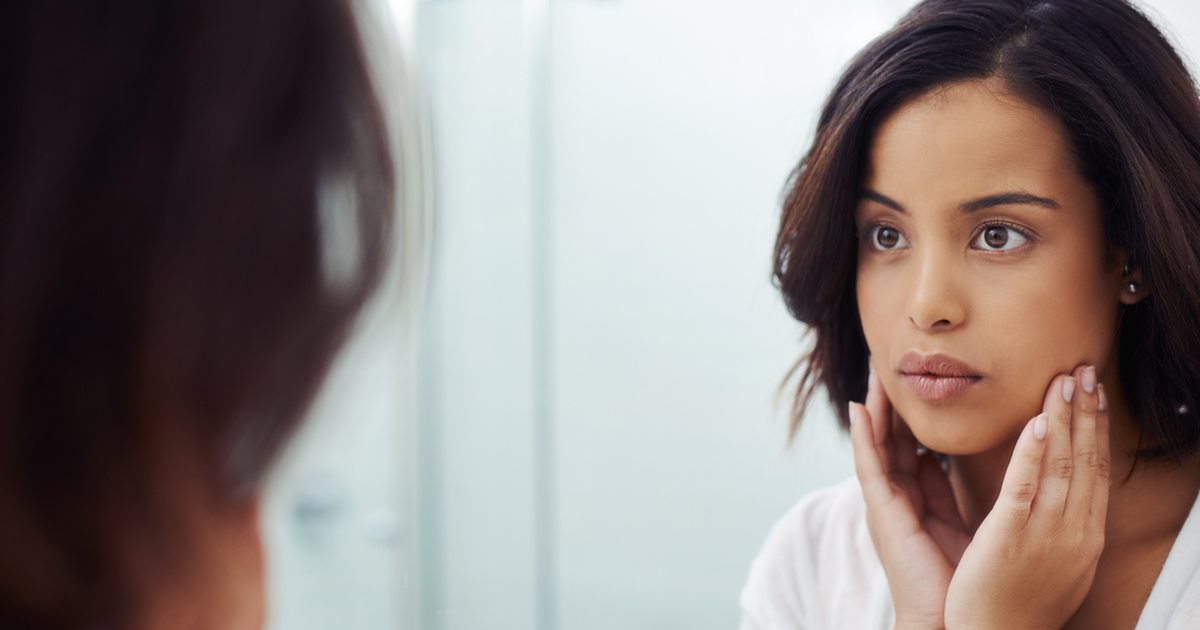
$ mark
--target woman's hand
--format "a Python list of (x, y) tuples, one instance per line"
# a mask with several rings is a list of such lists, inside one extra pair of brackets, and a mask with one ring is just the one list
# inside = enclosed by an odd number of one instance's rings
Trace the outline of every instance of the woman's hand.
[(865, 405), (850, 403), (851, 433), (856, 471), (862, 487), (871, 537), (886, 573), (896, 611), (896, 628), (942, 628), (947, 594), (955, 568), (971, 539), (958, 511), (947, 477), (932, 454), (917, 455), (915, 438), (904, 421), (893, 414), (890, 403), (872, 366)]
[(1073, 377), (1059, 376), (1050, 385), (1041, 415), (1027, 424), (1017, 442), (996, 503), (975, 534), (952, 577), (946, 597), (945, 620), (947, 630), (995, 628), (1019, 629), (1060, 628), (1075, 613), (1089, 590), (1103, 546), (1109, 487), (1109, 440), (1107, 404), (1102, 385), (1097, 385), (1094, 367), (1076, 368)]

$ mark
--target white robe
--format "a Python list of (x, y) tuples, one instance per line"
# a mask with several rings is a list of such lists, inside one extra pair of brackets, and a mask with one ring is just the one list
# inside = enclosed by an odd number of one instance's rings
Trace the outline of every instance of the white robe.
[[(865, 505), (857, 478), (851, 478), (837, 485), (808, 494), (775, 525), (751, 567), (749, 578), (740, 596), (743, 613), (741, 630), (892, 630), (895, 615), (886, 577), (870, 538), (865, 519)], [(1200, 628), (1200, 500), (1195, 502), (1172, 547), (1139, 618), (1136, 630), (1180, 630)]]

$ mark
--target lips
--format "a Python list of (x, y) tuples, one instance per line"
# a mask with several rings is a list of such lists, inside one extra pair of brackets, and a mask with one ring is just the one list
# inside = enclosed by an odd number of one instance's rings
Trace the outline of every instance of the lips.
[(941, 354), (924, 355), (911, 350), (900, 358), (897, 369), (910, 387), (919, 398), (928, 402), (942, 402), (964, 394), (982, 379), (982, 375), (969, 364), (949, 356)]

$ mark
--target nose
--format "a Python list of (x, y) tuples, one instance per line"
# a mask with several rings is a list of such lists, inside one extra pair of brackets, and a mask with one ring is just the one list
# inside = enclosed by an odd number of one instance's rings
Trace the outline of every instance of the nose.
[(944, 332), (959, 328), (966, 322), (967, 314), (966, 297), (961, 283), (956, 276), (956, 269), (953, 259), (932, 253), (916, 261), (907, 308), (909, 321), (920, 331), (929, 333)]

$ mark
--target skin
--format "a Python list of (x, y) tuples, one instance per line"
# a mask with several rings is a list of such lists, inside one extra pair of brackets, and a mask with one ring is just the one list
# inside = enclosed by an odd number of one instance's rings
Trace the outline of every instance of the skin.
[(211, 466), (204, 458), (204, 453), (195, 447), (196, 439), (186, 428), (192, 423), (176, 419), (185, 412), (166, 405), (153, 408), (161, 420), (154, 425), (152, 460), (152, 498), (160, 519), (172, 524), (175, 546), (168, 554), (135, 538), (145, 536), (144, 530), (130, 527), (131, 572), (140, 605), (129, 626), (137, 630), (260, 630), (265, 627), (267, 612), (265, 553), (260, 524), (261, 498), (257, 492), (237, 497), (226, 496), (215, 481)]
[(144, 588), (152, 595), (136, 627), (144, 630), (163, 630), (185, 628), (196, 630), (262, 630), (266, 621), (266, 586), (265, 557), (259, 524), (260, 502), (256, 497), (230, 506), (215, 507), (207, 505), (192, 515), (193, 536), (192, 553), (184, 571), (155, 580)]
[[(1144, 300), (1137, 269), (1124, 270), (1125, 253), (1107, 247), (1096, 190), (1079, 172), (1060, 122), (1052, 115), (1009, 92), (1001, 82), (989, 79), (944, 86), (899, 108), (880, 125), (870, 147), (855, 222), (860, 235), (856, 296), (873, 369), (867, 404), (850, 408), (856, 467), (863, 486), (872, 538), (892, 585), (898, 628), (1133, 628), (1200, 485), (1197, 465), (1140, 468), (1125, 484), (1138, 434), (1119, 389), (1115, 337), (1121, 305)], [(982, 378), (964, 394), (937, 403), (919, 398), (897, 366), (908, 351), (945, 354), (970, 364)], [(916, 457), (916, 442), (950, 456), (946, 474), (930, 455)], [(1021, 194), (966, 210), (972, 202), (1007, 193)], [(1035, 434), (1035, 417), (1045, 413), (1044, 435)]]

